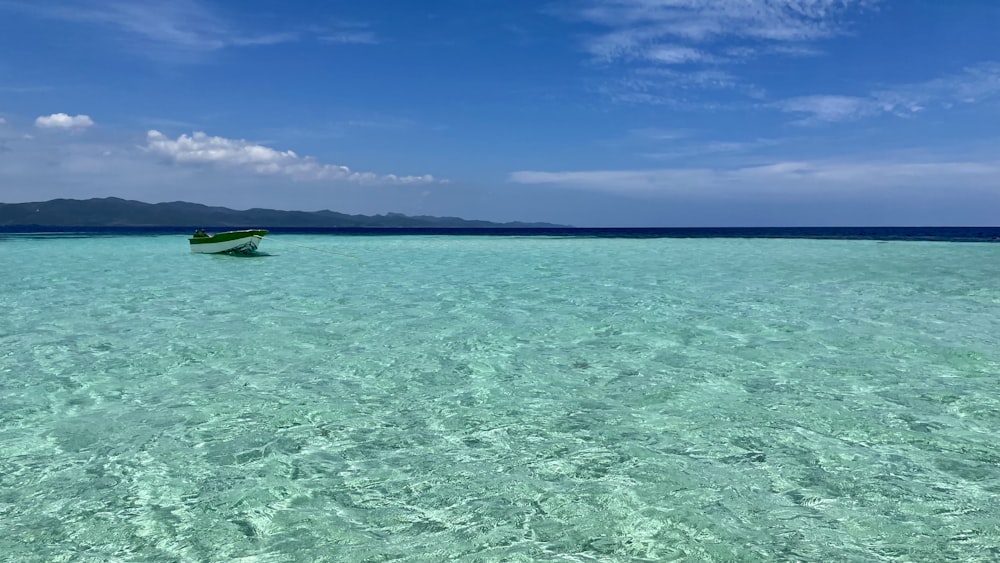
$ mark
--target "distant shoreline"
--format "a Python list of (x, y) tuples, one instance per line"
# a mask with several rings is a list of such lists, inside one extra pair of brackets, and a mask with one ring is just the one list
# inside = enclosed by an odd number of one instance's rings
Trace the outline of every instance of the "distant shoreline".
[(543, 228), (568, 226), (541, 222), (498, 222), (465, 219), (457, 217), (413, 216), (397, 213), (378, 215), (352, 215), (329, 210), (313, 211), (294, 211), (256, 208), (240, 210), (181, 201), (152, 203), (108, 197), (82, 200), (70, 199), (56, 199), (42, 202), (0, 203), (0, 227), (22, 227), (99, 228), (122, 227), (151, 228), (174, 228), (178, 226), (208, 228), (417, 228), (425, 227), (442, 228), (460, 227), (465, 228), (493, 227), (498, 228)]
[[(977, 242), (1000, 242), (1000, 227), (745, 227), (703, 228), (645, 227), (641, 228), (615, 227), (590, 228), (584, 227), (326, 227), (269, 227), (266, 223), (253, 226), (267, 229), (273, 234), (305, 234), (343, 236), (477, 236), (606, 238), (724, 238), (901, 241)], [(188, 235), (197, 227), (211, 231), (230, 230), (229, 226), (213, 227), (209, 225), (184, 226), (82, 226), (0, 225), (0, 233), (9, 234), (66, 236), (75, 234), (124, 236), (133, 235)]]

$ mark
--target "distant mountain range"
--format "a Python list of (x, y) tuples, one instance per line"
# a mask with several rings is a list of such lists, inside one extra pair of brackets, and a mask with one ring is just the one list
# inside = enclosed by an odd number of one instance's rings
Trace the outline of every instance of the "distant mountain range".
[(251, 228), (314, 228), (361, 227), (386, 228), (399, 227), (416, 228), (425, 227), (436, 228), (516, 227), (532, 228), (561, 226), (544, 223), (498, 223), (449, 217), (411, 216), (394, 213), (370, 216), (345, 214), (327, 210), (313, 212), (273, 210), (256, 208), (242, 211), (187, 202), (151, 203), (109, 197), (83, 200), (57, 199), (43, 202), (0, 204), (0, 226), (77, 227), (160, 227)]

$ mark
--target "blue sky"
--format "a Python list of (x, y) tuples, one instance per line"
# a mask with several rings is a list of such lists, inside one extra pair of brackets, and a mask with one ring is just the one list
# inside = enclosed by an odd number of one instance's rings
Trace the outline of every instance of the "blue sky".
[(1000, 3), (994, 0), (520, 0), (320, 2), (181, 0), (167, 3), (96, 0), (0, 0), (0, 202), (115, 196), (152, 202), (182, 200), (236, 208), (325, 209), (364, 214), (395, 212), (500, 220), (546, 221), (583, 226), (1000, 225)]

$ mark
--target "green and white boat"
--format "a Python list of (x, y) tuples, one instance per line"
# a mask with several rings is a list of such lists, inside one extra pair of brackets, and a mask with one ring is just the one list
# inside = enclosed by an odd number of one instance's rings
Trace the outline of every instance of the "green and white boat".
[(191, 251), (197, 253), (220, 254), (253, 254), (258, 248), (263, 236), (267, 234), (268, 230), (245, 230), (231, 231), (214, 234), (207, 233), (199, 228), (189, 240)]

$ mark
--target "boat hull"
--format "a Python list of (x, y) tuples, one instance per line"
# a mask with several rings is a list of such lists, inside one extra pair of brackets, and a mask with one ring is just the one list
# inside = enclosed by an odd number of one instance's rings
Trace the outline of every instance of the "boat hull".
[(256, 230), (250, 231), (235, 231), (223, 233), (208, 237), (193, 238), (189, 239), (191, 251), (195, 253), (216, 254), (250, 254), (257, 251), (263, 236), (268, 231)]

